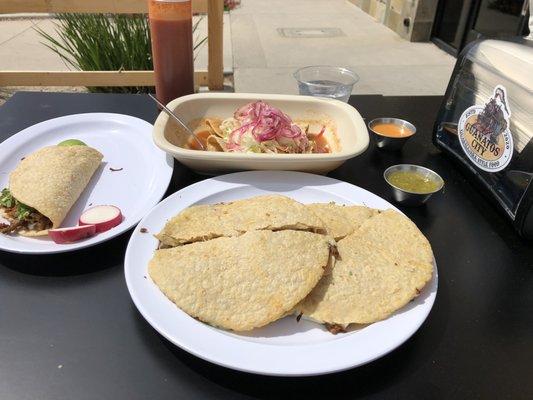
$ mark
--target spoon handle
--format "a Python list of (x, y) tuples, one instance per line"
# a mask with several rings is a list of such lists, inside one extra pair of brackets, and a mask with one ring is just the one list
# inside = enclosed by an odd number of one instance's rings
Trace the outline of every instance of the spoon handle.
[(158, 104), (158, 106), (162, 109), (171, 117), (190, 135), (194, 138), (202, 150), (205, 150), (205, 148), (201, 141), (199, 139), (192, 131), (181, 119), (162, 103), (154, 96), (150, 93), (148, 93), (149, 97)]

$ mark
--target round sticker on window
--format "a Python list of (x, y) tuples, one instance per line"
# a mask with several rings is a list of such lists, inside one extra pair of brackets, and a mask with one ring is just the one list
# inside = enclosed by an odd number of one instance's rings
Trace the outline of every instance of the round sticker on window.
[(485, 171), (492, 172), (496, 172), (505, 168), (511, 160), (513, 153), (513, 138), (509, 129), (510, 124), (509, 120), (511, 113), (507, 103), (507, 97), (505, 88), (499, 84), (494, 90), (493, 95), (484, 106), (479, 105), (475, 105), (468, 108), (462, 114), (458, 124), (458, 134), (461, 146), (463, 150), (468, 157), (476, 166)]

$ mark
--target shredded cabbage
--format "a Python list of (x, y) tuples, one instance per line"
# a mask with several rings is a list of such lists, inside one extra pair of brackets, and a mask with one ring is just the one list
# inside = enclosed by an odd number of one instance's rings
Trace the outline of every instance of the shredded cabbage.
[(262, 101), (257, 101), (245, 105), (235, 111), (233, 117), (223, 120), (220, 125), (220, 133), (216, 132), (208, 137), (207, 141), (209, 146), (220, 151), (262, 153), (314, 153), (318, 148), (316, 140), (322, 136), (325, 130), (325, 126), (319, 126), (319, 131), (308, 135), (309, 124), (303, 123), (294, 123), (290, 117), (277, 108)]
[(292, 123), (291, 119), (280, 110), (262, 101), (257, 101), (245, 105), (237, 110), (234, 115), (232, 124), (227, 120), (221, 124), (226, 128), (231, 125), (235, 128), (230, 132), (226, 146), (229, 151), (234, 151), (245, 152), (250, 151), (255, 152), (259, 151), (266, 152), (304, 152), (308, 146), (308, 140), (306, 135), (296, 124)]

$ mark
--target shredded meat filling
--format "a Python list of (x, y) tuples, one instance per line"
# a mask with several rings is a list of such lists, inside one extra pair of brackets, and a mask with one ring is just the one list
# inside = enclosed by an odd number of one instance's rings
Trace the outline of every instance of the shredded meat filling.
[(342, 325), (336, 324), (330, 324), (326, 323), (325, 326), (327, 330), (331, 333), (335, 335), (339, 333), (343, 333), (347, 331), (346, 330)]
[(52, 224), (48, 218), (36, 211), (32, 211), (27, 217), (21, 220), (17, 217), (16, 211), (16, 207), (9, 207), (11, 208), (2, 207), (3, 214), (6, 219), (9, 220), (10, 224), (6, 224), (4, 223), (0, 224), (0, 233), (11, 233), (23, 230), (28, 230), (39, 231), (51, 228)]
[(16, 220), (18, 221), (14, 221), (9, 224), (4, 224), (3, 222), (0, 226), (0, 233), (4, 233), (4, 234), (13, 232), (17, 231), (20, 227), (22, 223), (23, 222)]

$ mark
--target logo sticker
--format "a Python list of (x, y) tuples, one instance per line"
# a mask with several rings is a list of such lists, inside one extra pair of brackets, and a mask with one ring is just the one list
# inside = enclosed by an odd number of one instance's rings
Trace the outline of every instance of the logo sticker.
[(463, 150), (468, 157), (476, 166), (485, 171), (492, 172), (496, 172), (504, 169), (510, 163), (513, 153), (513, 138), (509, 129), (511, 112), (507, 102), (507, 96), (505, 88), (499, 84), (494, 90), (493, 95), (484, 106), (478, 105), (471, 106), (464, 111), (458, 123), (458, 134), (461, 146)]

